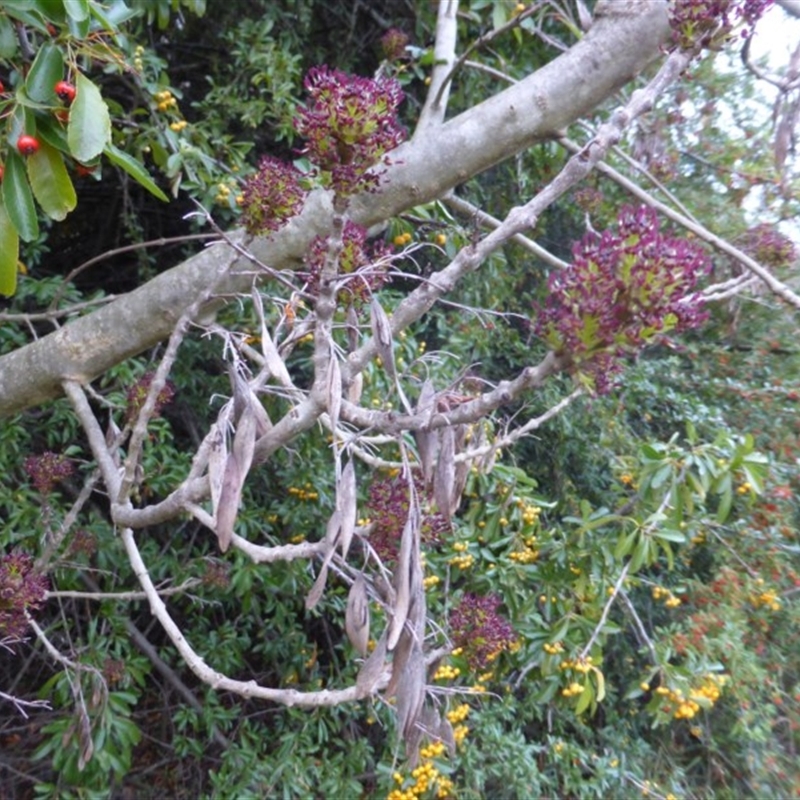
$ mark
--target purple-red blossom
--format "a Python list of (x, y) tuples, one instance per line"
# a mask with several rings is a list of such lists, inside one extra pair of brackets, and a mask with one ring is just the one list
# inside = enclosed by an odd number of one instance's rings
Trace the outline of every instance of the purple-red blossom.
[(259, 163), (258, 171), (246, 180), (242, 190), (243, 199), (242, 204), (244, 225), (249, 234), (254, 235), (274, 232), (302, 210), (306, 193), (301, 184), (302, 173), (292, 165), (272, 156), (264, 156)]
[(295, 122), (295, 129), (308, 141), (303, 151), (330, 181), (331, 188), (344, 198), (362, 190), (373, 190), (377, 187), (379, 175), (370, 169), (381, 162), (387, 163), (385, 154), (399, 145), (406, 136), (396, 119), (397, 109), (404, 97), (399, 82), (391, 78), (379, 77), (375, 79), (352, 76), (324, 65), (310, 70), (305, 78), (304, 85), (310, 96), (309, 106), (301, 108)]
[(723, 42), (736, 26), (741, 26), (741, 35), (744, 39), (749, 36), (754, 26), (766, 10), (773, 4), (773, 0), (673, 0), (669, 8), (669, 18), (675, 43), (683, 49), (689, 49), (698, 44), (704, 47), (711, 47)]
[(74, 473), (75, 467), (73, 462), (62, 454), (47, 451), (39, 455), (30, 456), (23, 462), (23, 469), (31, 479), (36, 489), (43, 495), (49, 494), (57, 483), (69, 477)]
[[(127, 394), (127, 404), (128, 418), (132, 419), (136, 417), (145, 402), (155, 374), (154, 372), (147, 372), (129, 388)], [(175, 395), (176, 389), (172, 381), (166, 381), (157, 396), (153, 413), (153, 417), (159, 416), (164, 406), (170, 403)]]
[(762, 223), (748, 230), (740, 237), (739, 244), (740, 248), (765, 267), (774, 268), (779, 268), (791, 265), (798, 256), (797, 249), (793, 241), (779, 232), (774, 226), (768, 223)]
[(635, 353), (659, 335), (698, 327), (706, 318), (701, 297), (692, 293), (700, 277), (708, 271), (710, 264), (700, 247), (687, 240), (660, 233), (658, 216), (653, 209), (643, 206), (638, 208), (624, 207), (620, 212), (617, 230), (608, 229), (599, 234), (589, 234), (573, 248), (573, 262), (568, 268), (551, 273), (549, 280), (549, 294), (534, 323), (534, 330), (557, 354), (567, 357), (596, 393), (610, 391), (613, 376), (623, 369), (619, 359)]
[(35, 573), (33, 559), (29, 554), (13, 553), (0, 557), (0, 638), (20, 639), (29, 625), (24, 613), (38, 610), (44, 602), (48, 586), (47, 578)]
[[(371, 293), (378, 290), (387, 281), (387, 257), (391, 251), (382, 241), (371, 248), (366, 247), (367, 229), (347, 219), (342, 230), (342, 245), (338, 260), (338, 276), (349, 276), (337, 296), (337, 301), (345, 305), (354, 304), (359, 305), (369, 300)], [(309, 269), (308, 290), (313, 294), (317, 293), (321, 273), (328, 257), (329, 245), (329, 237), (317, 236), (311, 244), (306, 256), (306, 263)]]
[(381, 37), (380, 42), (382, 51), (385, 58), (390, 61), (401, 59), (407, 55), (406, 50), (410, 40), (407, 34), (398, 28), (391, 28)]
[(498, 657), (500, 653), (513, 647), (518, 639), (511, 625), (497, 610), (502, 602), (497, 595), (480, 596), (470, 593), (465, 593), (458, 604), (450, 613), (449, 619), (450, 635), (454, 647), (463, 649), (463, 653), (472, 669), (481, 670)]
[[(391, 563), (397, 560), (402, 535), (409, 513), (409, 486), (406, 478), (400, 475), (392, 477), (388, 476), (374, 478), (368, 491), (367, 512), (374, 526), (369, 537), (369, 542), (383, 562)], [(421, 523), (421, 539), (424, 544), (435, 545), (441, 542), (443, 536), (450, 531), (450, 523), (443, 515), (437, 513), (424, 516)], [(424, 486), (421, 477), (415, 476), (415, 489), (420, 495)]]

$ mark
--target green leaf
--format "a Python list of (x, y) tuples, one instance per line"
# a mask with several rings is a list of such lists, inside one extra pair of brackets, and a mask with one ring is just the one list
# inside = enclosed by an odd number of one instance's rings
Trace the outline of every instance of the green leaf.
[(25, 82), (26, 94), (34, 101), (40, 103), (55, 104), (56, 98), (54, 88), (56, 83), (63, 78), (64, 68), (63, 58), (60, 48), (48, 41), (40, 49), (32, 65)]
[(716, 516), (719, 523), (724, 523), (728, 516), (732, 506), (733, 494), (729, 486), (728, 489), (721, 494), (719, 505)]
[(80, 22), (89, 18), (89, 4), (88, 0), (63, 0), (65, 10), (68, 16), (75, 21)]
[(111, 137), (111, 122), (108, 108), (95, 84), (79, 72), (76, 81), (77, 94), (70, 110), (67, 136), (71, 154), (80, 162), (88, 162), (103, 152)]
[(16, 290), (18, 266), (19, 235), (0, 198), (0, 294), (7, 296), (12, 296)]
[(575, 712), (578, 716), (587, 709), (594, 699), (595, 696), (594, 689), (588, 681), (587, 682), (575, 708)]
[(2, 183), (2, 196), (9, 216), (20, 237), (25, 241), (31, 241), (37, 238), (39, 234), (39, 226), (35, 207), (23, 160), (15, 151), (9, 150), (6, 156), (5, 170)]
[(10, 59), (15, 56), (19, 45), (13, 25), (7, 15), (0, 17), (0, 58), (5, 59)]
[(111, 162), (118, 166), (126, 172), (132, 177), (142, 186), (157, 198), (165, 202), (169, 202), (167, 195), (157, 186), (141, 163), (123, 151), (111, 144), (104, 149), (104, 152)]
[(76, 207), (77, 199), (75, 191), (61, 154), (47, 142), (41, 141), (39, 151), (27, 159), (28, 174), (34, 196), (45, 213), (54, 220), (61, 221)]

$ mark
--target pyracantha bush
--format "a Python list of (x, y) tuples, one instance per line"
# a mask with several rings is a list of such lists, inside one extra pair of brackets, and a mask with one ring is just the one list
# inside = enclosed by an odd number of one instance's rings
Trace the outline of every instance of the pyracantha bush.
[(39, 455), (30, 456), (23, 462), (23, 469), (31, 479), (36, 489), (43, 495), (49, 494), (57, 483), (71, 476), (75, 468), (73, 462), (63, 455), (47, 451)]
[(737, 26), (741, 26), (741, 37), (749, 36), (755, 24), (774, 0), (672, 0), (669, 11), (669, 17), (675, 43), (684, 50), (698, 45), (705, 47), (713, 47), (723, 42)]
[[(129, 419), (135, 419), (146, 400), (155, 372), (146, 373), (130, 387), (127, 393), (127, 410)], [(157, 417), (166, 405), (172, 401), (176, 391), (175, 385), (171, 381), (167, 381), (157, 395), (153, 417)]]
[(772, 225), (768, 223), (762, 223), (745, 232), (739, 242), (739, 247), (764, 266), (772, 268), (779, 268), (788, 266), (796, 260), (798, 253), (792, 240), (782, 234)]
[(253, 235), (268, 233), (276, 230), (301, 211), (305, 199), (306, 193), (301, 184), (302, 173), (292, 165), (270, 156), (266, 156), (260, 160), (258, 171), (248, 178), (243, 186), (242, 197), (243, 220), (247, 232)]
[(701, 297), (693, 292), (699, 278), (708, 271), (710, 264), (700, 247), (687, 240), (660, 233), (658, 216), (652, 208), (643, 207), (623, 207), (619, 215), (617, 229), (608, 229), (599, 234), (589, 234), (573, 248), (573, 262), (569, 267), (552, 273), (548, 281), (549, 294), (534, 323), (534, 330), (559, 355), (567, 358), (576, 372), (592, 390), (602, 394), (611, 389), (613, 376), (622, 370), (621, 359), (638, 351), (657, 336), (697, 327), (707, 318)]
[(44, 602), (48, 586), (47, 579), (33, 571), (34, 563), (31, 556), (19, 553), (13, 553), (0, 557), (0, 638), (19, 639), (26, 631), (28, 624), (25, 614), (38, 610)]
[[(370, 483), (367, 505), (367, 512), (373, 525), (369, 538), (369, 542), (384, 563), (393, 563), (397, 559), (403, 530), (409, 513), (409, 481), (402, 475), (395, 476), (378, 476)], [(423, 515), (421, 526), (421, 539), (424, 545), (435, 545), (440, 543), (443, 536), (449, 532), (451, 527), (447, 518), (438, 513)], [(422, 492), (422, 480), (415, 477), (415, 489), (419, 496)]]
[[(390, 250), (384, 243), (378, 243), (371, 248), (367, 247), (367, 229), (347, 219), (342, 229), (342, 245), (339, 253), (337, 274), (341, 276), (353, 276), (346, 279), (337, 297), (338, 303), (360, 305), (369, 300), (371, 293), (378, 290), (387, 281), (387, 269)], [(325, 265), (329, 250), (329, 237), (318, 236), (313, 241), (309, 248), (306, 258), (308, 269), (308, 289), (311, 294), (317, 293), (320, 276)]]
[(471, 669), (478, 671), (483, 669), (504, 651), (512, 648), (518, 639), (511, 625), (497, 610), (502, 603), (497, 595), (480, 596), (470, 593), (465, 593), (449, 615), (450, 636), (455, 648), (460, 648)]
[(346, 197), (363, 190), (375, 190), (380, 175), (370, 169), (381, 162), (387, 163), (386, 153), (398, 146), (404, 139), (405, 133), (396, 118), (397, 109), (404, 96), (399, 83), (391, 78), (379, 77), (375, 79), (352, 76), (324, 65), (308, 71), (304, 85), (310, 96), (310, 104), (300, 109), (294, 128), (308, 141), (303, 151), (330, 181), (330, 185), (340, 197)]

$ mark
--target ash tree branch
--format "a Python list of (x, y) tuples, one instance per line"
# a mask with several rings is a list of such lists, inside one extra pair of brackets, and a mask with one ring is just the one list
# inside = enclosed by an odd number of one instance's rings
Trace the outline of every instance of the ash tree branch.
[[(437, 127), (437, 136), (418, 136), (392, 152), (392, 161), (376, 193), (355, 197), (350, 204), (350, 217), (366, 227), (382, 222), (414, 206), (440, 197), (472, 176), (554, 134), (599, 105), (661, 55), (661, 47), (670, 35), (664, 0), (644, 0), (636, 5), (636, 13), (598, 18), (584, 37), (566, 52), (521, 81)], [(38, 340), (0, 358), (0, 416), (8, 415), (60, 396), (65, 379), (87, 384), (114, 365), (168, 338), (186, 309), (212, 285), (222, 263), (230, 264), (229, 272), (217, 291), (221, 298), (250, 290), (250, 262), (242, 258), (225, 243), (217, 243), (132, 292)], [(314, 236), (328, 234), (333, 212), (330, 194), (318, 191), (309, 197), (302, 213), (274, 235), (247, 242), (243, 232), (232, 232), (231, 239), (247, 245), (259, 261), (276, 269), (296, 269)]]

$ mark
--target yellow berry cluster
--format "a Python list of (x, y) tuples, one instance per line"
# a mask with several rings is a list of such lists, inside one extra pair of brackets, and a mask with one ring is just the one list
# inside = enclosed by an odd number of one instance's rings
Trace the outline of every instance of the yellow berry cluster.
[(155, 93), (154, 97), (157, 102), (157, 109), (162, 112), (166, 111), (172, 108), (177, 109), (177, 100), (168, 89)]
[(672, 707), (663, 710), (670, 710), (674, 719), (692, 719), (702, 707), (710, 707), (720, 698), (722, 689), (727, 681), (727, 676), (710, 673), (704, 676), (702, 684), (697, 688), (690, 691), (687, 697), (681, 688), (672, 689), (665, 686), (656, 687), (655, 693), (663, 697)]
[(738, 494), (743, 495), (748, 493), (752, 490), (752, 486), (748, 481), (738, 486), (736, 490)]
[[(214, 198), (217, 203), (224, 204), (228, 204), (230, 196), (232, 193), (232, 188), (236, 188), (236, 182), (234, 178), (230, 178), (228, 183), (220, 182), (217, 186), (217, 193)], [(239, 194), (235, 197), (237, 205), (241, 205), (243, 201), (243, 195)]]
[(404, 232), (404, 233), (396, 235), (393, 240), (393, 244), (401, 247), (407, 245), (412, 239), (412, 234), (409, 232)]
[(446, 713), (446, 717), (453, 726), (463, 722), (469, 714), (471, 710), (469, 704), (463, 703)]
[(623, 485), (628, 486), (632, 486), (634, 483), (634, 477), (629, 473), (625, 473), (620, 476), (620, 481)]
[(539, 558), (540, 552), (535, 549), (536, 536), (528, 536), (524, 542), (523, 547), (514, 551), (509, 554), (509, 558), (516, 563), (525, 564), (533, 563)]
[[(393, 789), (387, 796), (387, 800), (416, 800), (426, 793), (430, 787), (436, 789), (436, 798), (443, 800), (453, 796), (453, 782), (448, 778), (440, 774), (438, 770), (430, 759), (424, 761), (410, 773), (414, 783), (405, 789), (401, 788)], [(402, 786), (406, 781), (401, 773), (395, 772), (393, 776), (395, 782)]]
[(563, 660), (558, 667), (562, 670), (573, 670), (581, 674), (587, 674), (593, 667), (593, 656), (588, 656), (584, 659), (573, 659)]
[(141, 72), (143, 68), (143, 61), (142, 57), (144, 53), (145, 49), (143, 46), (139, 45), (134, 49), (134, 68), (137, 72)]
[(429, 589), (436, 586), (442, 580), (436, 575), (431, 575), (423, 578), (423, 585), (425, 589)]
[(306, 483), (304, 487), (289, 487), (287, 491), (289, 495), (291, 495), (302, 501), (316, 501), (319, 496), (317, 492), (313, 490), (310, 483)]
[(546, 642), (543, 644), (543, 648), (548, 655), (555, 655), (564, 652), (564, 648), (562, 642), (558, 641), (553, 643)]
[(171, 123), (169, 126), (171, 130), (175, 132), (179, 132), (186, 128), (188, 124), (187, 121), (182, 119)]
[(562, 696), (569, 698), (570, 697), (581, 694), (584, 690), (585, 686), (575, 681), (571, 683), (561, 691)]
[(526, 503), (520, 499), (517, 502), (518, 507), (522, 510), (522, 520), (525, 525), (534, 525), (538, 520), (541, 513), (541, 508), (537, 506)]
[(451, 666), (451, 665), (442, 664), (437, 669), (432, 679), (436, 681), (452, 680), (456, 678), (460, 675), (460, 668)]
[(674, 608), (681, 605), (681, 600), (670, 591), (656, 585), (652, 590), (652, 598), (658, 601), (663, 600), (665, 606), (669, 608)]
[(750, 596), (750, 600), (755, 608), (760, 608), (765, 607), (772, 611), (778, 611), (781, 607), (781, 603), (776, 592), (771, 590), (761, 591), (761, 594), (754, 594)]
[(455, 542), (452, 547), (459, 555), (453, 556), (448, 563), (457, 568), (463, 570), (469, 569), (474, 564), (475, 560), (474, 556), (466, 552), (468, 548), (468, 544), (465, 542)]
[(447, 241), (447, 236), (442, 233), (438, 233), (434, 238), (435, 243), (440, 246), (444, 246)]

